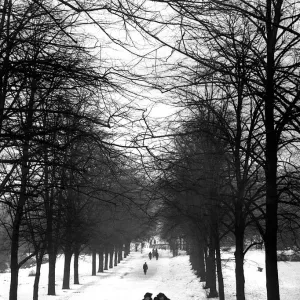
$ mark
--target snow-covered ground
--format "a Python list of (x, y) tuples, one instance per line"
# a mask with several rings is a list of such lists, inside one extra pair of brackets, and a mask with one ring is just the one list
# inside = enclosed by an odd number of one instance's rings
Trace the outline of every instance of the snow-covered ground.
[[(263, 250), (251, 250), (246, 253), (244, 266), (245, 274), (245, 291), (247, 300), (267, 300), (266, 287), (265, 269), (264, 265), (265, 255)], [(281, 300), (296, 300), (300, 299), (300, 262), (278, 262), (278, 266), (280, 287), (280, 292)], [(235, 282), (234, 271), (235, 273), (234, 255), (233, 250), (222, 255), (224, 260), (223, 267), (223, 274), (225, 286), (225, 292), (226, 300), (235, 300)], [(263, 268), (262, 272), (258, 271), (258, 267)]]
[[(161, 292), (165, 293), (171, 300), (206, 300), (206, 293), (198, 279), (192, 272), (187, 254), (173, 258), (169, 251), (159, 250), (160, 256), (158, 260), (149, 260), (148, 255), (149, 250), (145, 249), (144, 253), (133, 252), (116, 267), (102, 273), (97, 273), (97, 276), (91, 276), (91, 257), (87, 256), (80, 258), (80, 285), (73, 285), (73, 276), (71, 280), (71, 290), (62, 290), (63, 257), (59, 257), (57, 263), (57, 296), (47, 296), (47, 264), (43, 265), (40, 286), (39, 300), (73, 300), (96, 299), (106, 300), (129, 299), (141, 300), (146, 292), (151, 292), (154, 296)], [(247, 252), (245, 264), (246, 288), (246, 300), (266, 300), (265, 279), (265, 273), (257, 270), (257, 266), (264, 267), (264, 252), (257, 250)], [(279, 262), (279, 270), (282, 300), (293, 300), (300, 299), (300, 262)], [(233, 257), (233, 252), (228, 252), (223, 254), (224, 262), (224, 275), (226, 300), (235, 300), (234, 262)], [(27, 300), (32, 299), (32, 293), (34, 277), (29, 275), (31, 269), (21, 269), (18, 294), (18, 300)], [(0, 274), (0, 299), (8, 299), (10, 273)], [(149, 267), (147, 275), (143, 274), (142, 265), (146, 261)]]

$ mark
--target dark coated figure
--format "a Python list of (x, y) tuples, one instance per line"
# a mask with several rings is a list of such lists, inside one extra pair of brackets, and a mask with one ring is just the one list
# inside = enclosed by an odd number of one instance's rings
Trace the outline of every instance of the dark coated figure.
[(156, 300), (170, 300), (165, 294), (161, 293), (160, 293), (153, 299)]
[[(143, 270), (145, 275), (146, 275), (148, 268), (148, 266), (146, 262), (143, 264)], [(151, 293), (151, 295), (152, 295), (152, 294)]]
[(152, 293), (147, 292), (144, 296), (143, 300), (152, 300)]

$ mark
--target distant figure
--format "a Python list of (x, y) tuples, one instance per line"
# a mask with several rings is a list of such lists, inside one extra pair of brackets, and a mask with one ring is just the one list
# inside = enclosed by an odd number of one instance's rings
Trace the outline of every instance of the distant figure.
[(148, 291), (144, 296), (143, 300), (152, 300), (152, 293), (148, 293)]
[(152, 251), (152, 255), (154, 258), (155, 254), (155, 249), (153, 247)]
[(152, 258), (152, 254), (153, 253), (149, 252), (149, 257), (150, 261)]
[(155, 254), (156, 260), (158, 260), (159, 255), (157, 249)]
[[(146, 262), (145, 262), (143, 266), (144, 274), (146, 275), (148, 268), (148, 266)], [(151, 295), (152, 295), (152, 294), (151, 293)]]
[(153, 299), (156, 300), (170, 300), (165, 294), (161, 293), (160, 293)]

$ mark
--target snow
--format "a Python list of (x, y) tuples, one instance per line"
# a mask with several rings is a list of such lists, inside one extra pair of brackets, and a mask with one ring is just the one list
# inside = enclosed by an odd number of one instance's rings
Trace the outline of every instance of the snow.
[[(56, 273), (56, 290), (57, 294), (55, 297), (47, 295), (48, 264), (43, 264), (39, 293), (39, 300), (72, 300), (95, 299), (107, 300), (116, 299), (143, 299), (143, 295), (148, 291), (155, 296), (160, 292), (164, 293), (172, 300), (201, 300), (206, 299), (206, 290), (202, 289), (202, 284), (191, 269), (188, 256), (183, 253), (177, 257), (173, 257), (168, 250), (159, 250), (160, 258), (149, 260), (148, 255), (150, 249), (145, 249), (143, 253), (139, 252), (133, 252), (116, 267), (101, 273), (97, 273), (97, 276), (91, 276), (91, 256), (84, 256), (80, 258), (79, 270), (80, 274), (80, 285), (73, 285), (73, 275), (70, 282), (70, 290), (62, 290), (63, 256), (57, 258)], [(261, 249), (247, 252), (245, 262), (246, 300), (266, 300), (264, 260), (264, 253)], [(300, 299), (300, 262), (278, 262), (281, 293), (281, 300)], [(222, 253), (226, 300), (235, 300), (235, 288), (233, 251)], [(19, 280), (18, 299), (23, 300), (32, 299), (34, 276), (28, 276), (32, 268), (20, 270)], [(2, 273), (0, 277), (0, 299), (8, 299), (9, 291), (10, 273)], [(142, 265), (146, 261), (149, 267), (147, 274), (143, 274)], [(257, 271), (258, 266), (263, 268), (262, 272)]]
[[(244, 266), (245, 276), (245, 289), (246, 299), (253, 300), (267, 300), (266, 285), (266, 278), (264, 262), (265, 260), (265, 254), (263, 250), (251, 250), (246, 253)], [(282, 262), (278, 262), (278, 268), (281, 300), (293, 300), (300, 299), (300, 262)], [(235, 279), (234, 274), (235, 270), (234, 255), (233, 250), (223, 254), (222, 257), (224, 259), (223, 266), (223, 274), (225, 286), (225, 292), (226, 300), (235, 300)], [(258, 272), (258, 267), (263, 268), (262, 272)]]

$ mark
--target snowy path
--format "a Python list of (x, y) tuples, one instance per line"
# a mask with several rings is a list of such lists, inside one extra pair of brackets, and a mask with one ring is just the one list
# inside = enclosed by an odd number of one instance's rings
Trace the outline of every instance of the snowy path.
[[(188, 260), (188, 256), (184, 255), (173, 258), (168, 251), (159, 250), (160, 256), (158, 260), (149, 260), (148, 255), (150, 250), (146, 249), (142, 255), (140, 252), (133, 252), (116, 267), (101, 273), (97, 273), (97, 276), (91, 276), (91, 256), (81, 257), (79, 267), (80, 279), (80, 285), (73, 285), (73, 272), (71, 272), (70, 290), (61, 290), (64, 258), (62, 256), (58, 258), (56, 266), (56, 296), (47, 296), (47, 287), (48, 264), (42, 265), (39, 293), (39, 300), (113, 300), (124, 299), (141, 300), (146, 292), (150, 292), (155, 296), (160, 292), (164, 293), (172, 300), (191, 300), (193, 299), (202, 300), (206, 299), (205, 292), (202, 288), (201, 284), (192, 271)], [(32, 295), (34, 276), (28, 276), (30, 269), (21, 269), (19, 277), (18, 300), (28, 300), (32, 299)], [(8, 299), (9, 291), (10, 273), (0, 274), (0, 300)], [(144, 275), (142, 266), (146, 260), (149, 267), (147, 275)]]
[[(168, 252), (160, 251), (160, 259), (150, 261), (147, 256), (147, 251), (143, 254), (137, 252), (132, 253), (126, 261), (122, 261), (119, 266), (107, 273), (101, 274), (97, 276), (97, 280), (91, 284), (83, 286), (74, 293), (60, 299), (62, 300), (100, 299), (102, 300), (121, 299), (142, 299), (145, 292), (150, 292), (155, 295), (161, 292), (165, 293), (171, 300), (192, 299), (195, 297), (198, 300), (206, 298), (200, 283), (190, 269), (188, 262), (187, 257), (182, 257), (173, 259)], [(147, 274), (143, 274), (142, 265), (146, 261), (149, 267)], [(181, 270), (179, 275), (179, 270)]]

